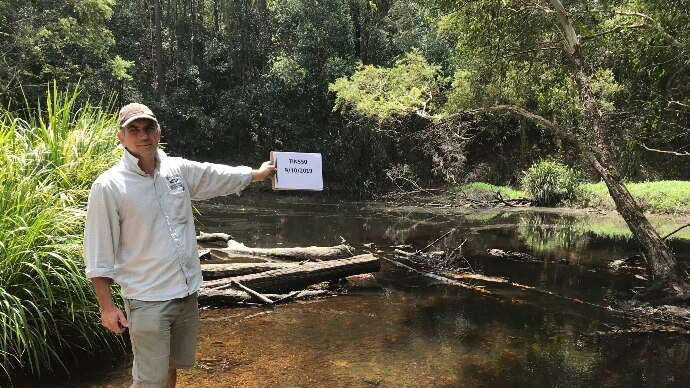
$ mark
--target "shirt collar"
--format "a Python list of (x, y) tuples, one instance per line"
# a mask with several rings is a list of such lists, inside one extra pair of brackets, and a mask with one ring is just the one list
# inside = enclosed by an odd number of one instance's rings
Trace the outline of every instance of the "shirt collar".
[[(125, 169), (143, 176), (147, 175), (138, 165), (139, 159), (128, 151), (126, 148), (122, 158), (122, 162), (125, 168)], [(156, 154), (155, 158), (156, 162), (156, 172), (160, 170), (161, 161), (167, 157), (167, 155), (163, 151), (159, 149)]]

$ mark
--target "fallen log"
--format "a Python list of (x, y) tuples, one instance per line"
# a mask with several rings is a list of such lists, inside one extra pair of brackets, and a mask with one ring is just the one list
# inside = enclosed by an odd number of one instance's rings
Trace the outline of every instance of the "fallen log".
[(237, 282), (259, 293), (283, 292), (303, 289), (307, 286), (326, 281), (338, 279), (353, 275), (380, 271), (380, 264), (379, 259), (370, 254), (365, 254), (353, 257), (319, 262), (309, 262), (284, 268), (258, 273), (228, 278), (207, 281), (203, 283), (202, 290), (206, 290), (226, 286), (232, 282)]
[(232, 287), (236, 287), (240, 289), (250, 295), (256, 299), (260, 300), (263, 304), (267, 305), (271, 305), (274, 303), (271, 299), (264, 295), (256, 291), (249, 288), (238, 282), (233, 280), (231, 282), (229, 286)]
[(201, 264), (203, 279), (206, 280), (211, 280), (230, 277), (234, 277), (263, 272), (284, 268), (291, 266), (299, 265), (295, 263), (232, 263), (228, 264)]
[(222, 241), (227, 242), (234, 238), (230, 235), (225, 233), (207, 233), (200, 231), (198, 236), (196, 238), (198, 242), (213, 242)]
[(520, 252), (506, 251), (499, 249), (486, 249), (487, 253), (492, 256), (497, 257), (505, 258), (516, 261), (525, 262), (535, 262), (542, 261), (532, 256), (525, 253)]
[[(247, 293), (236, 289), (224, 289), (220, 290), (212, 289), (201, 289), (198, 294), (198, 298), (199, 304), (204, 306), (219, 305), (248, 304), (246, 303), (257, 304), (256, 299)], [(273, 305), (295, 300), (334, 295), (333, 292), (326, 290), (304, 290), (294, 292), (287, 294), (262, 294), (273, 301)]]
[(224, 250), (221, 248), (200, 249), (200, 260), (205, 261), (211, 261), (215, 263), (254, 263), (265, 262), (263, 263), (275, 262), (275, 259), (253, 255), (235, 253)]
[(344, 244), (328, 247), (318, 247), (314, 246), (308, 247), (280, 248), (254, 248), (246, 247), (245, 245), (234, 240), (229, 240), (227, 248), (218, 249), (221, 251), (233, 255), (245, 257), (249, 256), (273, 258), (287, 260), (312, 260), (316, 261), (340, 259), (350, 257), (352, 257), (352, 247)]

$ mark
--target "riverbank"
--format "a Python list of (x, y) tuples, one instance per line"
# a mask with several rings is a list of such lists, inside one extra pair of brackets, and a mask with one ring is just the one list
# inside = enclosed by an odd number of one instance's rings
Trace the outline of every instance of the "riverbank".
[[(498, 186), (482, 182), (475, 182), (444, 189), (419, 190), (412, 192), (401, 192), (387, 194), (384, 198), (394, 203), (412, 204), (424, 206), (439, 207), (458, 207), (475, 208), (498, 207), (522, 207), (531, 206), (531, 198), (527, 193), (521, 190), (504, 186)], [(656, 182), (630, 183), (625, 185), (645, 213), (656, 215), (690, 216), (690, 181), (654, 181)], [(589, 212), (596, 212), (604, 214), (616, 211), (616, 206), (603, 182), (597, 183), (583, 183), (577, 189), (573, 198), (561, 201), (557, 207), (567, 209), (582, 209)]]

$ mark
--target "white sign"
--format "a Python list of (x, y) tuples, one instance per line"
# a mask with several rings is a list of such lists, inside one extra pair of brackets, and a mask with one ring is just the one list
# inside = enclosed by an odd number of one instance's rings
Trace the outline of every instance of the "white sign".
[(273, 180), (273, 190), (312, 190), (319, 191), (323, 190), (322, 165), (322, 158), (320, 153), (312, 153), (280, 152), (272, 151), (270, 158), (276, 168), (276, 174)]

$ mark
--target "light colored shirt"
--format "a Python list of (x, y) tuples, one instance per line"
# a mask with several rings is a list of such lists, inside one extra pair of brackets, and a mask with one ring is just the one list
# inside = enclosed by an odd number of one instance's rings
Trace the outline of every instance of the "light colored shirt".
[(160, 301), (184, 297), (197, 291), (203, 283), (198, 253), (191, 201), (235, 193), (239, 194), (252, 180), (251, 167), (234, 167), (216, 164), (200, 163), (176, 157), (168, 157), (159, 149), (157, 157), (157, 169), (152, 178), (138, 167), (138, 159), (126, 150), (120, 162), (99, 176), (93, 184), (89, 196), (85, 229), (84, 250), (87, 278), (102, 277), (110, 278), (120, 285), (122, 294), (125, 298), (147, 301)]

